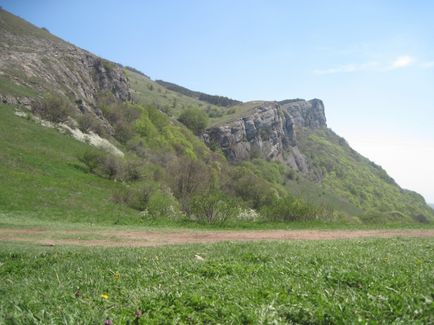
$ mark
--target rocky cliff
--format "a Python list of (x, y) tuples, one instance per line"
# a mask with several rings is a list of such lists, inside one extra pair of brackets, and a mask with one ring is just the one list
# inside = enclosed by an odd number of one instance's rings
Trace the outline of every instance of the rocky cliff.
[(267, 102), (259, 105), (243, 117), (223, 125), (210, 128), (204, 135), (205, 142), (210, 146), (219, 146), (229, 160), (234, 161), (246, 160), (251, 158), (260, 157), (272, 160), (278, 160), (286, 163), (296, 170), (306, 174), (310, 170), (303, 153), (299, 151), (297, 135), (300, 131), (306, 128), (310, 129), (327, 128), (323, 102), (319, 99), (307, 100), (289, 100), (278, 102)]
[(48, 91), (61, 93), (77, 104), (77, 110), (93, 112), (95, 106), (97, 95), (102, 92), (110, 92), (120, 100), (129, 100), (131, 96), (127, 80), (123, 70), (120, 66), (100, 58), (90, 53), (64, 41), (54, 36), (44, 29), (39, 28), (21, 20), (5, 11), (0, 9), (0, 78), (9, 82), (11, 91), (9, 94), (2, 93), (2, 102), (23, 101), (22, 97), (14, 93), (14, 89), (29, 89), (38, 94)]

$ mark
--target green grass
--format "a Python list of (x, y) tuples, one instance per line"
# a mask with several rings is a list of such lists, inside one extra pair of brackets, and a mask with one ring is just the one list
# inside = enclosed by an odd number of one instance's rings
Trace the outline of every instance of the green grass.
[(112, 194), (121, 184), (102, 178), (86, 172), (78, 160), (78, 156), (90, 147), (88, 145), (78, 142), (68, 135), (60, 134), (57, 130), (44, 128), (29, 120), (15, 116), (11, 107), (0, 104), (0, 212), (12, 214), (18, 218), (22, 215), (28, 215), (46, 220), (80, 221), (108, 223), (125, 223), (138, 222), (138, 213), (123, 206), (114, 204), (111, 200)]
[(169, 90), (150, 79), (147, 78), (135, 72), (126, 69), (125, 72), (129, 80), (130, 85), (133, 91), (133, 96), (138, 103), (146, 105), (156, 105), (164, 109), (169, 115), (178, 116), (185, 108), (192, 107), (196, 107), (204, 110), (209, 107), (218, 110), (225, 109), (199, 100), (191, 97), (186, 96), (176, 92)]
[(0, 77), (0, 85), (1, 93), (3, 94), (15, 96), (20, 96), (33, 97), (37, 94), (36, 93), (35, 91), (25, 86), (21, 85), (19, 85), (15, 83), (9, 79), (2, 77)]
[[(17, 36), (33, 37), (38, 38), (47, 39), (58, 42), (58, 41), (65, 42), (49, 32), (30, 23), (21, 19), (18, 17), (0, 8), (0, 29), (5, 30)], [(0, 35), (0, 40), (7, 40), (2, 32)]]
[(226, 124), (237, 120), (247, 116), (256, 108), (261, 105), (262, 105), (266, 102), (263, 101), (249, 101), (251, 102), (247, 102), (232, 106), (227, 110), (229, 110), (233, 112), (232, 114), (226, 114), (221, 117), (211, 119), (210, 124), (210, 126), (218, 126)]
[[(125, 324), (129, 321), (133, 322), (136, 309), (143, 311), (140, 324), (182, 323), (215, 323), (250, 324), (289, 323), (312, 324), (377, 323), (427, 324), (434, 321), (434, 277), (432, 263), (434, 256), (434, 239), (370, 239), (346, 241), (231, 243), (139, 249), (122, 249), (46, 247), (31, 247), (23, 245), (2, 244), (0, 248), (0, 324), (102, 324), (107, 317), (115, 324)], [(204, 261), (196, 260), (195, 255), (203, 256)], [(107, 294), (109, 299), (102, 299), (101, 294)]]

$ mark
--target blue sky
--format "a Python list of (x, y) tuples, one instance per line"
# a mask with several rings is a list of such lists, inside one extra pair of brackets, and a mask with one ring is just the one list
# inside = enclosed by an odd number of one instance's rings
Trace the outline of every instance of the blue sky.
[(332, 1), (261, 1), (249, 0), (229, 1), (225, 0), (145, 1), (18, 1), (0, 0), (0, 4), (6, 9), (38, 26), (43, 26), (68, 41), (108, 59), (140, 69), (154, 79), (164, 79), (193, 89), (243, 100), (299, 98), (320, 98), (325, 102), (328, 125), (340, 135), (345, 137), (355, 149), (384, 167), (401, 186), (418, 191), (430, 202), (434, 200), (434, 1)]

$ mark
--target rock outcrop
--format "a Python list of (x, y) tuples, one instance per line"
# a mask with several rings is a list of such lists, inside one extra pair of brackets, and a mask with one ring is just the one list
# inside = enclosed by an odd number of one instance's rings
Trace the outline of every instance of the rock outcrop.
[(314, 99), (309, 101), (301, 100), (290, 100), (279, 102), (270, 102), (264, 103), (255, 108), (246, 116), (226, 124), (208, 129), (204, 136), (205, 142), (210, 146), (219, 146), (230, 161), (238, 161), (261, 157), (271, 160), (279, 160), (289, 165), (296, 170), (306, 174), (309, 170), (305, 157), (298, 147), (297, 133), (306, 128), (311, 129), (327, 127), (322, 100)]
[[(0, 77), (11, 82), (11, 89), (15, 86), (31, 89), (38, 94), (42, 94), (47, 91), (54, 91), (64, 95), (77, 104), (77, 109), (92, 112), (95, 108), (96, 100), (99, 93), (104, 92), (111, 92), (115, 98), (123, 101), (131, 99), (127, 78), (121, 66), (102, 59), (91, 53), (79, 48), (56, 37), (45, 30), (22, 21), (5, 11), (0, 9)], [(4, 95), (2, 100), (7, 101)]]

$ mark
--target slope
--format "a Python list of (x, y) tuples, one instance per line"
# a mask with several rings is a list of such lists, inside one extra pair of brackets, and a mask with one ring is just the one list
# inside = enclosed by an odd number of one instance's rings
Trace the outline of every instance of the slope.
[[(237, 104), (229, 108), (217, 106), (163, 87), (142, 73), (105, 60), (72, 45), (2, 10), (0, 14), (1, 41), (0, 50), (0, 95), (3, 102), (11, 106), (1, 106), (2, 122), (2, 213), (32, 212), (46, 218), (114, 222), (140, 222), (144, 219), (168, 219), (212, 223), (254, 221), (293, 221), (297, 220), (427, 222), (433, 218), (433, 213), (419, 195), (402, 190), (379, 168), (353, 151), (327, 128), (323, 103), (317, 99), (306, 101), (298, 99), (279, 102), (261, 101)], [(54, 129), (42, 129), (41, 118), (67, 133), (75, 134), (82, 132), (84, 141), (97, 135), (109, 141), (124, 153), (117, 156), (78, 142)], [(195, 134), (175, 118), (187, 112), (193, 114), (208, 114), (212, 126), (203, 134)], [(12, 106), (28, 119), (15, 117)]]
[(211, 147), (219, 146), (228, 159), (236, 163), (255, 160), (257, 165), (265, 165), (258, 162), (264, 159), (285, 165), (290, 171), (291, 178), (285, 180), (287, 190), (306, 201), (351, 215), (355, 215), (363, 220), (379, 222), (396, 221), (410, 221), (427, 222), (434, 216), (421, 195), (401, 189), (389, 175), (379, 166), (363, 157), (348, 146), (346, 141), (327, 128), (323, 103), (318, 100), (305, 101), (299, 99), (279, 102), (253, 102), (235, 106), (235, 113), (215, 121), (213, 125), (207, 132), (205, 138)]
[(68, 135), (61, 134), (57, 130), (43, 127), (30, 120), (19, 117), (14, 114), (14, 107), (0, 104), (0, 212), (18, 218), (38, 218), (47, 220), (82, 221), (104, 223), (126, 223), (137, 222), (138, 218), (137, 212), (122, 205), (115, 204), (111, 199), (112, 194), (123, 185), (89, 173), (77, 158), (84, 152), (90, 149), (89, 145), (78, 142)]

